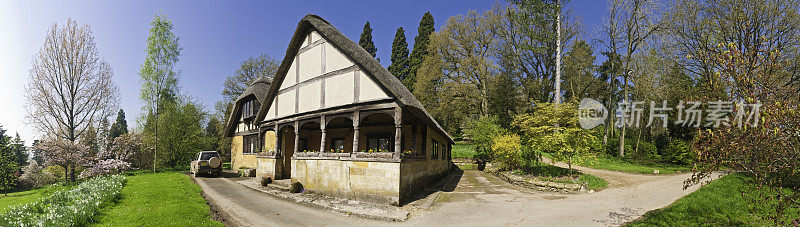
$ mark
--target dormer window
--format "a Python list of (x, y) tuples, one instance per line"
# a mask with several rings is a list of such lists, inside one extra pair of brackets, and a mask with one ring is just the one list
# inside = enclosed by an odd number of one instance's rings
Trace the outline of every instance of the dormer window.
[(242, 114), (242, 119), (248, 119), (254, 117), (260, 107), (260, 105), (257, 100), (253, 99), (249, 99), (241, 104)]

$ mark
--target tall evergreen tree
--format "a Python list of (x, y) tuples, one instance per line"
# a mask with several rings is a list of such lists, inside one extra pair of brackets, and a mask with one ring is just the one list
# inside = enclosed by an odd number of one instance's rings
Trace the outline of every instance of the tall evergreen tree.
[(371, 29), (369, 21), (367, 21), (364, 26), (363, 29), (362, 33), (360, 37), (359, 44), (362, 47), (375, 58), (376, 54), (377, 49), (374, 44), (372, 40), (372, 29)]
[(392, 45), (391, 59), (391, 63), (387, 70), (390, 72), (396, 77), (410, 90), (412, 90), (413, 82), (409, 80), (408, 73), (408, 56), (409, 52), (407, 43), (403, 28), (401, 27), (397, 29)]
[(24, 144), (24, 141), (23, 141), (18, 133), (16, 133), (16, 137), (12, 140), (9, 141), (11, 142), (7, 145), (11, 150), (11, 152), (18, 167), (22, 167), (27, 165), (28, 161), (28, 156), (27, 149)]
[(0, 126), (0, 190), (12, 188), (16, 185), (19, 175), (18, 176), (19, 166), (16, 164), (14, 155), (12, 154), (12, 150), (8, 144), (11, 138), (5, 135), (6, 130), (3, 129), (1, 124)]
[[(428, 49), (427, 49), (431, 35), (434, 31), (435, 22), (430, 12), (426, 12), (419, 23), (418, 34), (415, 38), (413, 48), (408, 61), (408, 65), (409, 69), (407, 75), (408, 83), (412, 84), (415, 83), (416, 79), (417, 72), (422, 64), (425, 58), (428, 54)], [(404, 84), (406, 83), (404, 80)]]
[(117, 116), (115, 123), (112, 124), (111, 129), (108, 135), (108, 138), (109, 144), (113, 143), (114, 139), (121, 135), (126, 134), (128, 133), (128, 129), (127, 124), (125, 113), (122, 109), (120, 109)]

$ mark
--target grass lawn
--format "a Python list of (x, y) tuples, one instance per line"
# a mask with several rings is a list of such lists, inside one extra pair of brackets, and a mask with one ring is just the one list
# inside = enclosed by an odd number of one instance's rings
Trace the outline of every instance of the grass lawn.
[[(655, 169), (659, 170), (659, 174), (672, 174), (682, 172), (690, 172), (691, 168), (687, 166), (671, 165), (666, 164), (650, 163), (646, 164), (642, 163), (638, 163), (631, 161), (614, 157), (606, 156), (599, 156), (594, 160), (578, 165), (586, 167), (616, 171), (648, 174), (652, 174)], [(547, 153), (543, 153), (544, 157), (552, 158), (551, 154)]]
[[(744, 184), (749, 176), (739, 173), (728, 175), (714, 181), (694, 192), (678, 200), (674, 203), (662, 209), (648, 212), (639, 220), (628, 225), (632, 226), (744, 226), (761, 226), (774, 225), (771, 221), (762, 220), (752, 214), (760, 211), (751, 209), (752, 203), (742, 195), (742, 191), (753, 192)], [(793, 215), (795, 219), (800, 217), (800, 208), (785, 212)]]
[(58, 191), (63, 190), (68, 190), (74, 186), (74, 184), (65, 184), (63, 185), (53, 185), (25, 191), (11, 193), (5, 194), (0, 194), (0, 213), (5, 212), (9, 208), (13, 206), (33, 202), (39, 199), (39, 198), (46, 197)]
[(106, 226), (223, 226), (222, 224), (210, 219), (209, 208), (201, 194), (201, 189), (190, 180), (189, 176), (176, 172), (141, 174), (127, 176), (127, 181), (120, 194), (120, 198), (116, 204), (102, 209), (99, 215), (95, 217), (95, 225)]
[(458, 142), (453, 145), (451, 152), (452, 158), (457, 158), (472, 159), (475, 153), (475, 146), (469, 143), (465, 142)]

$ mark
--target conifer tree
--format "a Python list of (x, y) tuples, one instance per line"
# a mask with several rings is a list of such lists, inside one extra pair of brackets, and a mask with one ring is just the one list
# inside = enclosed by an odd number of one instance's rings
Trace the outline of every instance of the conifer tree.
[(390, 72), (396, 77), (411, 91), (413, 85), (412, 81), (408, 80), (408, 56), (409, 52), (407, 43), (403, 28), (401, 27), (397, 29), (392, 45), (391, 59), (391, 63), (387, 70)]
[[(413, 86), (413, 82), (415, 84), (417, 72), (428, 53), (427, 47), (430, 39), (431, 34), (434, 32), (435, 27), (434, 19), (430, 13), (431, 12), (426, 12), (419, 23), (418, 34), (415, 38), (413, 48), (410, 56), (408, 62), (409, 67), (406, 80)], [(405, 80), (403, 84), (406, 84)]]
[(360, 37), (359, 44), (362, 47), (375, 58), (376, 54), (377, 49), (374, 44), (372, 40), (372, 29), (371, 29), (369, 21), (367, 21), (364, 26), (363, 29), (362, 33)]

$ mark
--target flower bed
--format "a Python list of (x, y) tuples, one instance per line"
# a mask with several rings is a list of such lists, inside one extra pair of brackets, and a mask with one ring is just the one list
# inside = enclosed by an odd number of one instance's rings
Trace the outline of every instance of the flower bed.
[(90, 219), (94, 215), (104, 206), (112, 202), (118, 195), (124, 184), (125, 177), (120, 175), (94, 178), (82, 183), (71, 190), (57, 192), (50, 196), (28, 204), (20, 205), (13, 207), (6, 212), (0, 215), (0, 226), (66, 226), (85, 225)]

